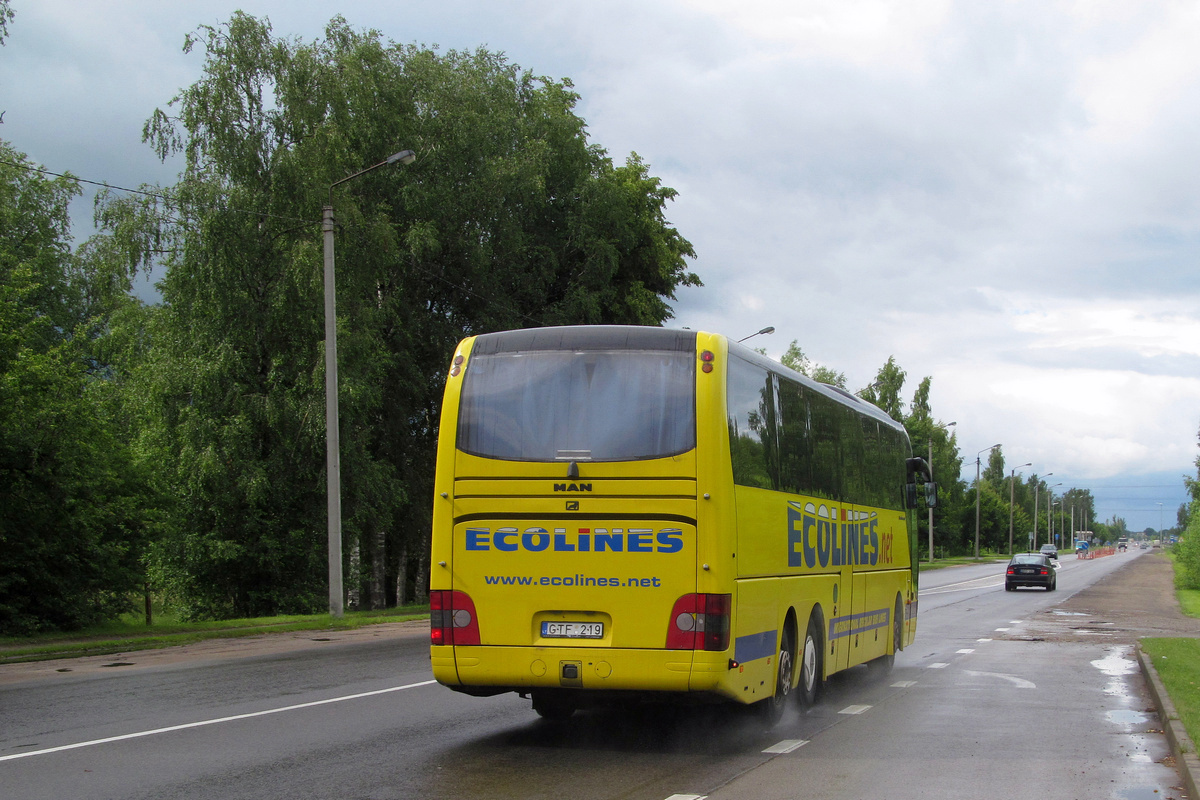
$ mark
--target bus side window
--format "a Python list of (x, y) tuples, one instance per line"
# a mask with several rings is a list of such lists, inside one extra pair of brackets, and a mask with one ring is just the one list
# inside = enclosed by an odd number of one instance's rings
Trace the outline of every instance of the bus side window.
[(780, 488), (785, 491), (798, 494), (811, 494), (812, 484), (812, 443), (810, 435), (810, 416), (806, 392), (801, 385), (780, 377), (778, 381), (781, 441), (780, 454)]
[(770, 489), (779, 488), (779, 445), (778, 418), (774, 377), (766, 370), (731, 356), (728, 369), (727, 401), (731, 459), (734, 483), (741, 485)]

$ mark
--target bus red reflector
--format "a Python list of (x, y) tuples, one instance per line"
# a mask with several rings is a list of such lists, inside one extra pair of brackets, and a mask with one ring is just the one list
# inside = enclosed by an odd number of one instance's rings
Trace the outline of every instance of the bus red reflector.
[(728, 649), (730, 632), (731, 594), (689, 594), (681, 597), (674, 604), (668, 624), (667, 641), (666, 645), (669, 649), (723, 651)]
[(473, 602), (467, 594), (461, 591), (435, 590), (430, 592), (431, 645), (479, 645), (481, 640), (476, 612)]

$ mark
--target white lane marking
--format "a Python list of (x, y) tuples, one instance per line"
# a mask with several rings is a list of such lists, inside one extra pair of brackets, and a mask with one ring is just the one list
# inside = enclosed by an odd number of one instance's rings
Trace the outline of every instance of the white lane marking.
[(928, 665), (928, 668), (933, 669), (940, 669), (948, 667), (950, 665), (947, 663), (933, 663)]
[(997, 587), (1003, 584), (1006, 576), (988, 576), (971, 580), (948, 584), (919, 591), (917, 596), (923, 596), (972, 590)]
[(838, 712), (839, 714), (850, 715), (856, 715), (861, 714), (873, 707), (870, 705), (851, 705)]
[(969, 648), (961, 649), (955, 651), (959, 654), (970, 654), (975, 652), (975, 649)]
[(1010, 628), (1008, 627), (1000, 627), (995, 629), (996, 632), (1006, 632), (1010, 630)]
[(665, 799), (668, 800), (706, 800), (707, 796), (691, 794), (674, 794)]
[(421, 682), (385, 689), (316, 701), (260, 711), (207, 720), (93, 740), (22, 753), (0, 756), (0, 762), (138, 738), (269, 715), (390, 693), (435, 684), (435, 679)]
[(766, 753), (783, 754), (792, 752), (809, 743), (809, 740), (783, 740), (761, 752)]
[(1023, 623), (1023, 620), (1012, 620), (1011, 619), (1010, 624), (1014, 625), (1018, 625)]
[(981, 643), (985, 643), (993, 641), (991, 638), (979, 638), (981, 639), (977, 639), (977, 642)]
[(909, 688), (917, 684), (917, 681), (900, 681), (890, 685), (894, 688)]
[(1036, 684), (1028, 680), (1011, 675), (999, 673), (964, 670), (966, 674), (977, 677), (993, 677), (1002, 679), (1013, 683), (1017, 688), (1028, 689), (1037, 689)]

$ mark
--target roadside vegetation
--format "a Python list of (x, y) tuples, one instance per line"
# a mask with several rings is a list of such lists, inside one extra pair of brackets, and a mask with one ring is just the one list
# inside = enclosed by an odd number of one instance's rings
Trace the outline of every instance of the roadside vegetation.
[(428, 606), (407, 606), (377, 611), (350, 611), (338, 619), (327, 614), (278, 616), (216, 621), (185, 622), (162, 614), (149, 627), (141, 616), (131, 614), (69, 634), (47, 633), (23, 637), (0, 637), (0, 664), (111, 654), (183, 645), (211, 639), (226, 639), (288, 632), (349, 630), (376, 624), (428, 619)]
[(1141, 647), (1150, 658), (1166, 689), (1193, 744), (1200, 741), (1200, 640), (1187, 638), (1151, 638), (1141, 640)]
[[(1141, 640), (1141, 647), (1151, 660), (1160, 677), (1186, 731), (1193, 744), (1200, 742), (1200, 638), (1149, 638)], [(1200, 619), (1200, 458), (1196, 458), (1197, 479), (1186, 479), (1187, 487), (1192, 497), (1191, 505), (1180, 510), (1179, 519), (1181, 532), (1179, 542), (1169, 550), (1174, 565), (1177, 594), (1183, 614)]]

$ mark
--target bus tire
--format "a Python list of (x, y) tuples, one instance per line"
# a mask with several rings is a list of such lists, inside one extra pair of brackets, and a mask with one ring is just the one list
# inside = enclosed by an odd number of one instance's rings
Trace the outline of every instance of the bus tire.
[(771, 697), (761, 701), (757, 704), (761, 717), (767, 725), (774, 725), (780, 720), (786, 707), (795, 678), (794, 638), (792, 621), (789, 617), (782, 630), (776, 664), (774, 693)]
[(574, 704), (548, 693), (536, 692), (532, 694), (532, 706), (534, 711), (543, 719), (550, 721), (564, 721), (570, 718), (576, 710)]
[(823, 682), (823, 656), (824, 648), (820, 627), (815, 614), (809, 620), (799, 658), (799, 678), (798, 693), (801, 706), (806, 709), (815, 705)]
[(903, 649), (903, 636), (902, 603), (898, 595), (893, 614), (891, 651), (868, 662), (868, 666), (875, 672), (879, 674), (885, 674), (893, 668), (896, 654)]

